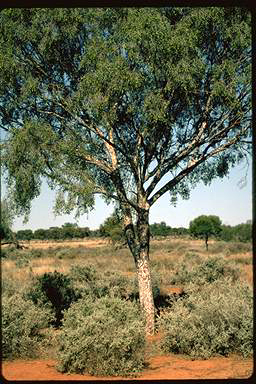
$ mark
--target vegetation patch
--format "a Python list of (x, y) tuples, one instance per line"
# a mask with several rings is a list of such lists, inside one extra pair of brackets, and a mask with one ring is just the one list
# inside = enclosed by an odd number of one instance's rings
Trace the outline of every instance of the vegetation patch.
[(238, 281), (235, 285), (229, 279), (215, 281), (213, 284), (207, 284), (199, 289), (194, 286), (191, 287), (189, 294), (186, 298), (173, 303), (172, 307), (162, 311), (161, 315), (159, 319), (159, 324), (165, 332), (165, 337), (161, 345), (163, 350), (167, 352), (186, 354), (193, 358), (209, 358), (216, 355), (227, 355), (234, 352), (242, 354), (245, 357), (252, 354), (253, 336), (253, 298), (252, 289)]
[(50, 310), (43, 307), (41, 308), (36, 306), (30, 301), (26, 300), (19, 294), (15, 294), (10, 297), (3, 296), (2, 301), (2, 346), (3, 358), (19, 358), (36, 357), (44, 338), (40, 331), (48, 326), (49, 322), (53, 320), (53, 316)]
[(188, 261), (193, 256), (185, 256), (182, 261), (176, 267), (176, 272), (171, 276), (170, 283), (173, 284), (185, 284), (194, 282), (199, 285), (207, 283), (211, 283), (219, 279), (226, 277), (236, 280), (240, 274), (239, 270), (230, 262), (228, 262), (221, 257), (209, 257), (199, 263), (199, 259), (197, 255), (194, 264)]
[(53, 322), (53, 326), (59, 327), (61, 324), (63, 316), (63, 310), (68, 309), (71, 303), (79, 299), (81, 296), (80, 292), (75, 290), (69, 277), (56, 271), (53, 273), (46, 273), (36, 278), (35, 284), (31, 290), (27, 293), (27, 297), (32, 300), (34, 304), (39, 305), (43, 304), (52, 308), (55, 314), (55, 319)]
[(95, 301), (94, 298), (82, 299), (72, 305), (65, 313), (62, 331), (60, 337), (60, 348), (58, 358), (58, 371), (65, 372), (88, 373), (94, 375), (109, 375), (114, 376), (123, 375), (127, 376), (132, 375), (143, 369), (145, 362), (145, 337), (144, 320), (141, 316), (140, 309), (136, 303), (128, 302), (118, 298), (103, 297)]

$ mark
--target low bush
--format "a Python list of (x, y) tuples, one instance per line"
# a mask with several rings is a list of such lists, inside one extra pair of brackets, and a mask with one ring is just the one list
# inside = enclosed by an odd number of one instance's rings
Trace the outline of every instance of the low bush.
[(176, 272), (171, 276), (170, 283), (172, 284), (176, 284), (197, 283), (199, 286), (208, 282), (211, 283), (219, 279), (223, 278), (228, 277), (235, 280), (239, 277), (240, 273), (237, 267), (235, 267), (233, 263), (229, 262), (221, 257), (209, 257), (205, 260), (200, 263), (198, 261), (193, 264), (185, 257), (176, 267)]
[(59, 259), (74, 259), (76, 256), (76, 250), (75, 250), (71, 248), (63, 248), (59, 250), (56, 253), (56, 257)]
[(42, 334), (40, 334), (40, 330), (48, 326), (48, 324), (53, 318), (51, 312), (44, 308), (38, 308), (30, 301), (25, 300), (20, 294), (16, 294), (8, 298), (5, 294), (2, 298), (2, 346), (3, 358), (17, 358), (36, 357), (44, 338)]
[(63, 325), (59, 340), (60, 346), (58, 358), (58, 370), (62, 372), (67, 372), (88, 373), (94, 375), (109, 375), (114, 376), (123, 375), (128, 376), (134, 374), (142, 369), (144, 365), (145, 341), (144, 321), (141, 316), (140, 309), (136, 303), (128, 302), (118, 298), (103, 297), (97, 300), (87, 297), (86, 299), (82, 299), (75, 303), (65, 312)]
[(9, 259), (11, 260), (15, 260), (19, 258), (23, 253), (23, 250), (18, 249), (14, 246), (9, 246), (5, 248), (2, 248), (1, 251), (1, 258)]
[(55, 314), (55, 319), (53, 323), (54, 326), (59, 327), (61, 324), (63, 316), (63, 310), (67, 309), (70, 305), (81, 297), (81, 293), (79, 291), (75, 290), (69, 277), (56, 271), (53, 273), (50, 272), (36, 277), (35, 284), (27, 294), (27, 298), (32, 300), (34, 304), (39, 305), (44, 305), (49, 307), (53, 309)]
[(73, 281), (76, 286), (80, 289), (83, 296), (89, 295), (98, 298), (102, 297), (107, 295), (113, 297), (127, 298), (132, 291), (133, 288), (131, 280), (129, 278), (118, 272), (106, 271), (102, 272), (98, 271), (95, 267), (89, 264), (90, 265), (75, 265), (71, 267), (70, 273), (70, 277)]
[(71, 268), (70, 273), (70, 277), (74, 280), (81, 282), (93, 282), (97, 277), (97, 272), (94, 266), (90, 265), (83, 265), (85, 266), (79, 265), (73, 265)]
[(218, 241), (211, 245), (211, 253), (215, 254), (218, 253), (224, 254), (228, 256), (229, 255), (241, 253), (250, 252), (252, 251), (252, 243), (234, 242), (230, 242)]
[(215, 281), (213, 284), (207, 284), (199, 289), (192, 286), (187, 297), (173, 303), (171, 308), (162, 311), (159, 320), (159, 326), (165, 331), (165, 337), (162, 343), (162, 347), (164, 351), (186, 354), (194, 358), (208, 358), (215, 355), (227, 355), (234, 352), (242, 354), (245, 357), (252, 354), (253, 334), (253, 297), (251, 288), (240, 282), (232, 283), (229, 279)]

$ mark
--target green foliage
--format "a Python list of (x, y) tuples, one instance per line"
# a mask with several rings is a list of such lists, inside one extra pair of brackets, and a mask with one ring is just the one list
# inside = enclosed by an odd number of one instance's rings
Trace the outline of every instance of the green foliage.
[(222, 228), (220, 235), (220, 239), (226, 241), (248, 242), (252, 242), (252, 224), (250, 223), (241, 223), (241, 224), (234, 226), (223, 225)]
[(163, 351), (186, 354), (194, 358), (207, 358), (217, 355), (228, 355), (231, 353), (237, 353), (241, 354), (245, 357), (252, 354), (253, 334), (253, 298), (251, 288), (239, 281), (235, 284), (226, 279), (215, 281), (214, 283), (205, 285), (199, 289), (192, 287), (187, 297), (174, 303), (171, 308), (162, 312), (159, 323), (163, 327), (165, 334), (164, 340), (162, 344)]
[(221, 257), (210, 257), (206, 259), (197, 260), (193, 264), (188, 258), (184, 258), (182, 262), (176, 265), (176, 269), (175, 273), (171, 276), (170, 283), (173, 284), (181, 284), (194, 283), (200, 285), (213, 282), (216, 280), (222, 279), (227, 277), (234, 281), (238, 278), (240, 273), (238, 269), (231, 263)]
[(151, 225), (150, 226), (150, 232), (152, 236), (166, 236), (170, 234), (171, 230), (172, 229), (168, 226), (167, 226), (165, 222), (160, 222), (162, 223), (155, 223)]
[(13, 217), (12, 209), (9, 202), (5, 199), (2, 201), (1, 199), (1, 206), (0, 210), (1, 214), (0, 229), (0, 238), (1, 242), (3, 240), (12, 242), (16, 239), (15, 238), (14, 234), (11, 229), (12, 225)]
[(104, 297), (96, 300), (87, 298), (80, 300), (74, 304), (65, 312), (64, 321), (60, 337), (60, 347), (58, 359), (58, 369), (62, 372), (66, 372), (87, 373), (95, 375), (109, 375), (113, 376), (124, 375), (126, 376), (133, 375), (142, 369), (144, 365), (145, 346), (144, 331), (144, 322), (141, 316), (139, 308), (136, 304), (124, 301), (118, 298)]
[(71, 268), (70, 273), (70, 277), (74, 280), (84, 283), (88, 282), (92, 282), (93, 283), (95, 281), (97, 274), (95, 267), (92, 265), (87, 265), (83, 266), (79, 265), (73, 265)]
[[(38, 9), (5, 9), (0, 15), (0, 67), (2, 75), (0, 85), (0, 123), (7, 131), (8, 140), (3, 152), (3, 164), (8, 173), (8, 185), (19, 213), (28, 213), (31, 200), (39, 194), (43, 175), (47, 175), (50, 186), (59, 190), (55, 210), (69, 212), (77, 206), (79, 211), (87, 211), (94, 206), (94, 193), (102, 193), (109, 202), (113, 197), (123, 203), (122, 194), (130, 207), (139, 206), (139, 199), (134, 198), (139, 192), (139, 183), (148, 182), (146, 197), (151, 206), (164, 192), (170, 191), (172, 200), (178, 196), (188, 198), (190, 189), (201, 180), (207, 184), (217, 177), (224, 177), (232, 166), (243, 158), (250, 146), (240, 142), (241, 138), (250, 136), (251, 93), (250, 89), (251, 47), (251, 16), (246, 8), (205, 7), (185, 8), (166, 7), (162, 8), (146, 8)], [(157, 184), (169, 170), (174, 178), (149, 198)], [(108, 144), (111, 135), (118, 165), (118, 172), (112, 173), (112, 156)], [(199, 160), (196, 166), (188, 166), (192, 160)]]
[(4, 358), (20, 358), (37, 357), (43, 342), (43, 337), (39, 330), (47, 327), (48, 325), (53, 319), (52, 313), (45, 308), (37, 307), (30, 301), (24, 300), (20, 294), (15, 294), (9, 297), (3, 294), (2, 301), (2, 349)]
[(116, 209), (112, 214), (112, 215), (105, 220), (103, 224), (102, 224), (99, 229), (101, 237), (102, 236), (110, 237), (111, 241), (115, 244), (116, 243), (125, 242), (125, 236), (124, 231), (122, 227), (122, 220), (120, 217), (120, 212)]
[(51, 227), (47, 229), (38, 229), (34, 231), (33, 238), (34, 238), (38, 240), (63, 240), (77, 238), (83, 238), (87, 237), (91, 235), (91, 230), (87, 227), (81, 228), (77, 226), (77, 224), (66, 223), (61, 227)]
[(63, 316), (63, 310), (68, 309), (72, 302), (77, 300), (81, 297), (80, 293), (75, 291), (72, 285), (71, 281), (69, 277), (56, 271), (53, 273), (45, 273), (42, 275), (37, 277), (34, 285), (31, 289), (27, 294), (27, 298), (31, 299), (33, 303), (40, 306), (42, 304), (52, 308), (55, 314), (55, 319), (53, 323), (54, 326), (59, 327), (61, 324)]
[(18, 240), (29, 240), (33, 239), (34, 235), (33, 237), (33, 231), (31, 229), (27, 229), (25, 230), (21, 230), (17, 231), (16, 236)]
[(190, 222), (189, 226), (190, 232), (193, 235), (197, 237), (201, 237), (205, 238), (206, 246), (207, 250), (208, 248), (207, 242), (209, 237), (210, 236), (218, 236), (221, 231), (221, 221), (219, 217), (214, 215), (208, 215), (210, 216), (202, 215)]
[(90, 296), (95, 298), (99, 298), (105, 296), (113, 297), (126, 298), (133, 293), (134, 285), (132, 281), (127, 277), (118, 272), (108, 271), (101, 272), (101, 271), (95, 269), (95, 267), (91, 265), (73, 265), (70, 271), (70, 277), (74, 282), (80, 291), (83, 296)]

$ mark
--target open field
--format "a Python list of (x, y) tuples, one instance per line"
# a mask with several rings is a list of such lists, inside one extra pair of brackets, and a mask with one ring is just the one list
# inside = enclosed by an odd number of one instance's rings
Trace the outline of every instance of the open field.
[[(133, 260), (127, 248), (117, 249), (105, 239), (86, 239), (82, 241), (44, 242), (31, 241), (23, 244), (28, 248), (21, 250), (14, 250), (5, 255), (2, 260), (2, 266), (3, 294), (11, 296), (17, 289), (23, 293), (31, 288), (31, 281), (44, 273), (57, 271), (66, 275), (72, 274), (77, 267), (89, 267), (100, 273), (105, 284), (113, 270), (117, 274), (112, 278), (113, 282), (121, 279), (117, 276), (122, 276), (126, 279), (123, 284), (122, 289), (127, 294), (136, 288), (136, 272)], [(215, 263), (219, 262), (225, 266), (224, 277), (230, 279), (235, 283), (240, 281), (252, 285), (252, 254), (251, 245), (246, 243), (226, 243), (213, 240), (209, 242), (209, 252), (205, 250), (203, 241), (186, 238), (170, 238), (152, 239), (150, 254), (153, 287), (158, 287), (157, 298), (161, 313), (161, 303), (174, 295), (179, 296), (190, 287), (190, 283), (195, 285), (199, 276), (198, 285), (201, 277), (201, 288), (205, 283), (200, 275), (196, 274), (200, 266), (210, 260), (215, 268)], [(252, 356), (243, 357), (235, 353), (228, 356), (214, 356), (204, 360), (190, 357), (183, 354), (165, 353), (160, 347), (160, 343), (165, 336), (161, 329), (158, 325), (156, 335), (147, 339), (147, 346), (146, 350), (148, 365), (142, 372), (138, 374), (138, 379), (183, 379), (198, 378), (202, 379), (211, 378), (240, 378), (249, 377), (252, 373), (253, 365)], [(3, 375), (10, 380), (92, 380), (105, 378), (95, 376), (75, 374), (68, 375), (57, 371), (55, 367), (56, 345), (48, 345), (41, 353), (41, 358), (25, 360), (21, 358), (11, 361), (7, 359), (3, 364)], [(77, 287), (80, 288), (84, 283), (77, 281)], [(117, 380), (118, 377), (108, 377), (104, 379)], [(55, 334), (59, 332), (55, 330), (48, 334)]]

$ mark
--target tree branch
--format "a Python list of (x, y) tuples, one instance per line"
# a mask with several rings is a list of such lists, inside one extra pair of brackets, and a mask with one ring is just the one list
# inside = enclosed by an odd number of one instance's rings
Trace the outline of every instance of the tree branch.
[(190, 173), (199, 165), (208, 159), (216, 155), (221, 152), (225, 151), (225, 150), (239, 141), (241, 136), (242, 136), (247, 129), (241, 132), (228, 142), (217, 148), (212, 150), (211, 152), (207, 154), (208, 149), (209, 150), (210, 146), (211, 145), (209, 145), (199, 159), (194, 161), (184, 169), (176, 176), (171, 180), (168, 182), (161, 188), (148, 200), (148, 204), (151, 206), (153, 204), (166, 192), (175, 186), (186, 176)]

